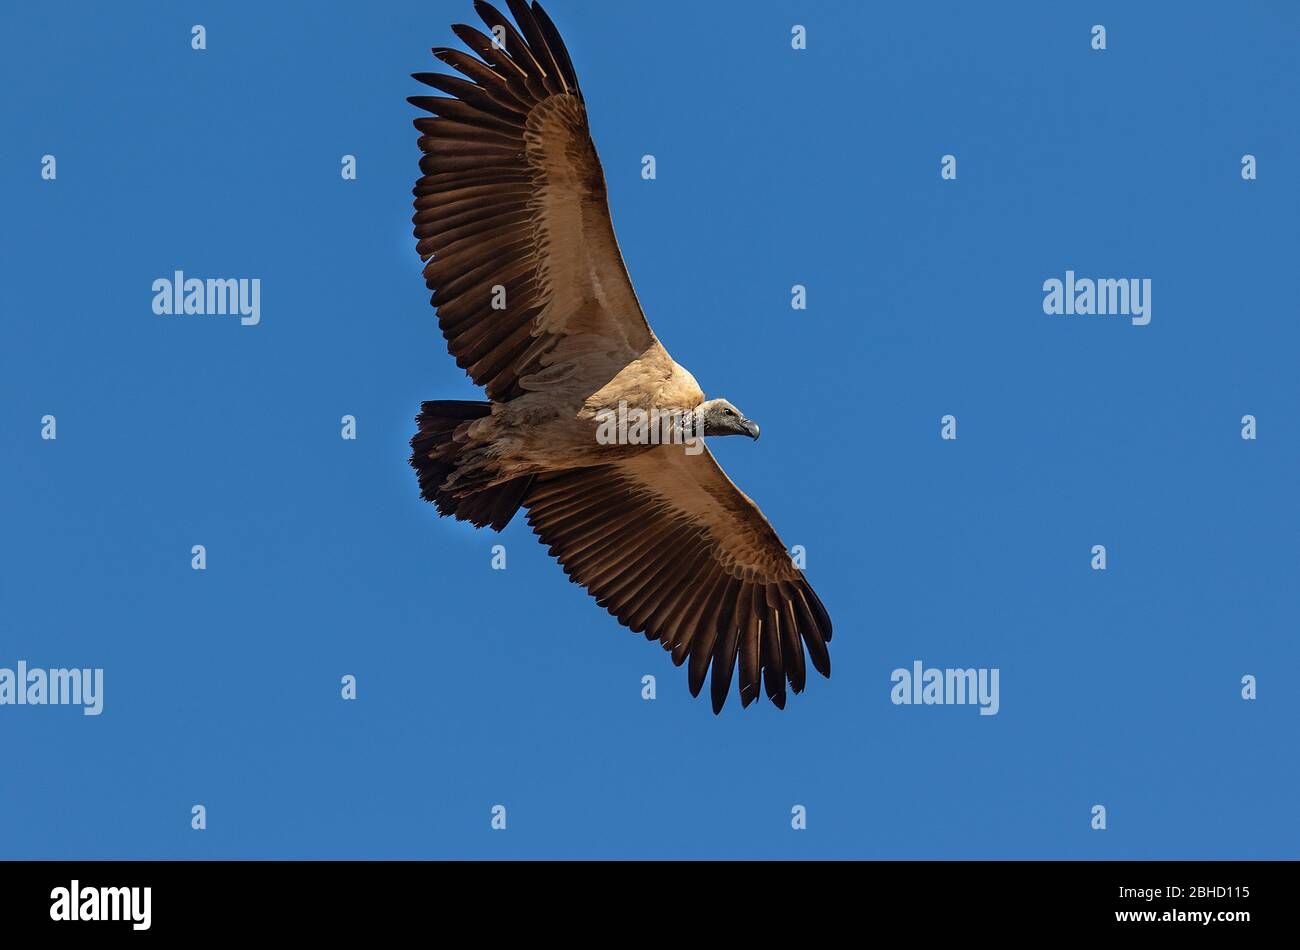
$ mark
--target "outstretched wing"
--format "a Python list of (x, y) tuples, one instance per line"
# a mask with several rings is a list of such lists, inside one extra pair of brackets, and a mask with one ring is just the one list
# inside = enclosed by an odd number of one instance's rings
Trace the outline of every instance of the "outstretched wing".
[(814, 668), (829, 678), (830, 617), (759, 508), (731, 482), (708, 451), (689, 456), (681, 445), (663, 445), (618, 463), (540, 476), (525, 501), (530, 524), (573, 581), (582, 585), (624, 625), (663, 645), (677, 666), (689, 659), (689, 687), (698, 696), (710, 665), (713, 709), (718, 713), (725, 702), (734, 669), (739, 659), (739, 694), (745, 707), (758, 696), (760, 676), (769, 700), (784, 709), (786, 682), (798, 694), (805, 686), (805, 648)]
[(416, 119), (423, 175), (415, 186), (415, 233), (439, 323), (453, 357), (493, 400), (504, 401), (580, 372), (598, 386), (657, 342), (638, 303), (613, 232), (602, 169), (589, 133), (585, 108), (570, 58), (551, 20), (537, 3), (507, 0), (518, 26), (482, 0), (474, 4), (492, 36), (461, 24), (451, 28), (479, 58), (452, 49), (434, 48), (433, 54), (468, 78), (421, 72), (414, 77), (452, 97), (411, 97), (411, 102), (436, 116)]

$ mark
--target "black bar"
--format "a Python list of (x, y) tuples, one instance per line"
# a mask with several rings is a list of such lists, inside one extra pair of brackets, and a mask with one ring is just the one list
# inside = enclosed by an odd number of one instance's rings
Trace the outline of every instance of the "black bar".
[[(0, 863), (0, 913), (7, 935), (31, 932), (94, 937), (113, 931), (203, 937), (287, 933), (328, 937), (398, 934), (415, 926), (446, 934), (451, 923), (489, 928), (528, 923), (580, 931), (601, 915), (625, 916), (628, 936), (689, 934), (694, 916), (743, 937), (774, 923), (807, 936), (825, 935), (830, 924), (854, 928), (850, 933), (880, 937), (901, 927), (918, 935), (1063, 934), (1205, 936), (1228, 940), (1285, 925), (1292, 911), (1296, 862), (612, 862), (201, 862), (58, 861)], [(76, 880), (77, 915), (118, 912), (119, 921), (55, 919), (70, 916)], [(148, 887), (147, 929), (143, 905)]]

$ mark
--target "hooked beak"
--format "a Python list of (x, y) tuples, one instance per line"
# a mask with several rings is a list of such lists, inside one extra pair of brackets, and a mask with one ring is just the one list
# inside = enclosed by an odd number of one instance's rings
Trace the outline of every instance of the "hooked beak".
[(747, 419), (743, 422), (742, 427), (747, 435), (756, 441), (759, 439), (760, 431), (760, 427), (751, 420)]

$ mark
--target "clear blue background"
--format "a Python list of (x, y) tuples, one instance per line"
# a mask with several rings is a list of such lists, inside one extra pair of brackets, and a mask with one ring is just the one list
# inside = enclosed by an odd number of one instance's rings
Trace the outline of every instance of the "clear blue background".
[[(718, 458), (791, 544), (805, 545), (810, 577), (835, 620), (832, 681), (815, 678), (782, 714), (765, 702), (715, 718), (659, 648), (624, 630), (565, 578), (519, 518), (502, 537), (436, 518), (405, 463), (419, 401), (477, 396), (441, 345), (409, 231), (417, 159), (409, 72), (438, 68), (428, 47), (456, 44), (448, 23), (477, 21), (467, 0), (361, 4), (237, 3), (6, 4), (1, 38), (4, 325), (0, 375), (0, 663), (105, 668), (105, 712), (96, 720), (71, 707), (0, 707), (0, 857), (1296, 857), (1300, 433), (1296, 272), (1300, 7), (1293, 4), (892, 4), (752, 1), (705, 13), (694, 3), (550, 2), (583, 83), (620, 241), (647, 316), (676, 359), (763, 424), (761, 443), (716, 445)], [(262, 324), (153, 315), (151, 283), (178, 268), (193, 276), (262, 278)], [(1001, 712), (890, 704), (890, 671), (913, 662), (1001, 668)], [(1043, 315), (1041, 282), (1070, 268), (1083, 276), (1152, 278), (1153, 322)], [(1091, 545), (1107, 545), (1109, 570), (1089, 570)], [(1258, 156), (1259, 181), (1240, 179), (1242, 153)], [(359, 677), (359, 700), (339, 699), (342, 674)], [(809, 49), (790, 50), (791, 24), (808, 26)], [(958, 442), (938, 438), (945, 413), (959, 417)], [(793, 283), (809, 287), (806, 313), (788, 306)], [(958, 156), (958, 181), (939, 180), (943, 154)], [(506, 833), (488, 828), (495, 803), (510, 809)], [(358, 441), (339, 439), (341, 415), (358, 417)], [(190, 570), (191, 545), (207, 545), (208, 571)], [(1108, 27), (1109, 50), (1090, 49), (1091, 24)], [(509, 570), (490, 570), (490, 547), (506, 544)], [(808, 831), (790, 830), (791, 805), (808, 807)], [(341, 155), (357, 155), (359, 180), (340, 179)], [(192, 804), (207, 806), (209, 830), (190, 830)], [(1239, 698), (1245, 673), (1259, 676), (1259, 700)], [(58, 416), (58, 441), (40, 440), (43, 414)], [(1108, 807), (1109, 830), (1089, 829), (1094, 803)], [(39, 178), (43, 154), (58, 156), (57, 181)], [(1239, 438), (1245, 413), (1259, 418), (1258, 441)], [(207, 26), (208, 50), (190, 49), (192, 24)], [(644, 153), (658, 157), (658, 180), (640, 180)], [(658, 700), (639, 698), (645, 673), (658, 676)]]

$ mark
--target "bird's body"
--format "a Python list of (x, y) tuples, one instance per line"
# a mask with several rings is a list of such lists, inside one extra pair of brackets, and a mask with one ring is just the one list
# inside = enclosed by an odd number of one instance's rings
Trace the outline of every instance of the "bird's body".
[(621, 368), (615, 376), (592, 393), (576, 372), (540, 391), (530, 391), (508, 402), (494, 403), (490, 414), (474, 422), (465, 433), (471, 445), (483, 448), (485, 464), (490, 461), (492, 485), (522, 476), (569, 468), (612, 463), (647, 451), (646, 444), (603, 443), (597, 438), (603, 414), (624, 405), (629, 410), (688, 413), (704, 402), (703, 393), (692, 375), (669, 357), (657, 343), (638, 358)]
[(829, 676), (830, 618), (758, 508), (730, 482), (703, 444), (702, 437), (735, 434), (758, 438), (758, 427), (724, 399), (707, 400), (696, 378), (669, 355), (646, 321), (619, 252), (608, 210), (603, 172), (589, 135), (583, 99), (566, 49), (540, 5), (508, 0), (517, 26), (482, 0), (475, 5), (494, 37), (465, 26), (452, 28), (481, 59), (444, 48), (433, 53), (467, 78), (418, 73), (417, 78), (454, 98), (414, 97), (410, 100), (438, 117), (416, 119), (423, 156), (416, 192), (415, 232), (441, 328), (458, 363), (488, 393), (488, 402), (432, 401), (423, 405), (411, 458), (424, 495), (445, 515), (501, 530), (523, 506), (529, 523), (570, 575), (624, 624), (661, 642), (680, 666), (689, 659), (690, 689), (698, 693), (710, 668), (714, 710), (720, 710), (738, 661), (742, 703), (749, 705), (762, 683), (772, 701), (783, 708), (787, 681), (797, 693), (804, 688), (804, 645), (815, 668)]

